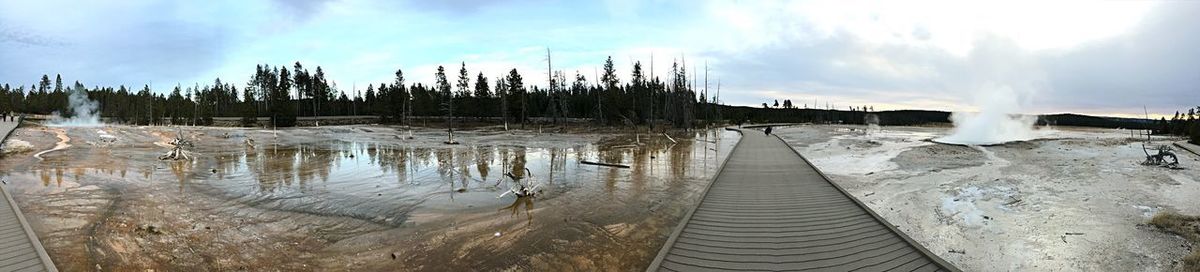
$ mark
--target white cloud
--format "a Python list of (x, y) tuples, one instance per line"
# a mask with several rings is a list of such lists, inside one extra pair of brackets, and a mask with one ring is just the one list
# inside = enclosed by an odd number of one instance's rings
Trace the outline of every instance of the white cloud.
[[(1046, 111), (1101, 109), (1110, 113), (1127, 110), (1117, 102), (1081, 101), (1069, 97), (1097, 93), (1127, 102), (1174, 107), (1179, 101), (1139, 97), (1138, 93), (1175, 94), (1194, 82), (1189, 63), (1195, 61), (1196, 27), (1200, 4), (1172, 2), (991, 1), (748, 1), (714, 0), (702, 2), (672, 0), (650, 1), (613, 0), (604, 2), (492, 1), (457, 0), (452, 2), (351, 0), (288, 2), (282, 6), (269, 2), (219, 2), (201, 5), (184, 2), (128, 1), (94, 4), (50, 0), (35, 2), (0, 0), (0, 45), (0, 82), (30, 83), (43, 73), (63, 73), (66, 78), (80, 78), (90, 85), (139, 85), (143, 82), (210, 82), (214, 76), (242, 84), (257, 64), (288, 65), (299, 60), (312, 70), (319, 65), (343, 88), (392, 81), (394, 70), (404, 69), (409, 82), (432, 83), (435, 66), (444, 64), (452, 75), (464, 60), (472, 76), (481, 71), (491, 80), (517, 67), (527, 84), (546, 85), (545, 48), (553, 50), (554, 68), (573, 76), (577, 70), (593, 82), (606, 56), (612, 56), (622, 82), (628, 82), (633, 61), (641, 61), (648, 73), (653, 53), (656, 74), (665, 78), (672, 61), (686, 58), (689, 69), (702, 76), (705, 61), (712, 67), (711, 84), (721, 79), (723, 101), (751, 106), (775, 96), (808, 100), (812, 97), (849, 104), (872, 104), (895, 108), (958, 109), (973, 96), (971, 91), (989, 81), (1030, 87), (1033, 104)], [(54, 41), (74, 47), (58, 48), (44, 41)], [(55, 16), (45, 16), (45, 10), (55, 10)]]

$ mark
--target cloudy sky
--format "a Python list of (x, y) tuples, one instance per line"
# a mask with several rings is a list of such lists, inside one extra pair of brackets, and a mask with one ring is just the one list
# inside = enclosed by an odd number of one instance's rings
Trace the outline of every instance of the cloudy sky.
[(206, 84), (218, 77), (227, 82), (245, 83), (257, 64), (321, 66), (344, 92), (371, 83), (390, 82), (395, 69), (403, 69), (410, 81), (431, 82), (436, 65), (457, 68), (464, 61), (471, 74), (481, 72), (490, 79), (515, 67), (533, 84), (545, 85), (547, 47), (552, 51), (554, 69), (593, 77), (606, 56), (612, 56), (623, 80), (627, 80), (632, 61), (654, 62), (655, 74), (664, 76), (672, 61), (686, 61), (703, 82), (706, 63), (711, 90), (720, 82), (722, 103), (752, 106), (771, 99), (791, 99), (798, 105), (874, 105), (876, 109), (974, 110), (998, 93), (1014, 97), (1025, 113), (1070, 112), (1140, 116), (1144, 105), (1161, 114), (1200, 105), (1200, 2), (938, 1), (710, 1), (670, 0), (547, 1), (471, 0), (423, 1), (350, 0), (242, 1), (114, 1), (0, 0), (0, 83), (31, 85), (43, 74), (61, 73), (65, 80), (103, 86), (152, 84), (159, 91), (178, 85)]

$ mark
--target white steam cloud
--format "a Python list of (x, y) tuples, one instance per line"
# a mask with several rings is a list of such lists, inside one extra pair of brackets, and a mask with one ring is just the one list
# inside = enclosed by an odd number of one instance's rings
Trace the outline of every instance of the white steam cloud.
[(55, 112), (55, 118), (48, 125), (55, 126), (84, 127), (91, 126), (101, 126), (100, 117), (98, 113), (98, 104), (89, 98), (85, 89), (79, 86), (77, 86), (70, 91), (68, 99), (69, 107), (69, 117), (64, 117), (59, 113)]
[(970, 113), (962, 112), (953, 112), (950, 118), (955, 126), (951, 135), (935, 139), (934, 141), (943, 143), (973, 145), (981, 145), (1000, 144), (1008, 142), (1032, 140), (1040, 137), (1042, 133), (1034, 128), (1038, 117), (1021, 114), (1021, 96), (1009, 86), (994, 86), (979, 92), (976, 103), (979, 108), (979, 112)]
[(951, 134), (934, 140), (943, 143), (973, 145), (985, 145), (1000, 144), (1016, 141), (1025, 141), (1043, 137), (1047, 134), (1034, 128), (1038, 117), (1024, 114), (1037, 94), (1050, 88), (1041, 64), (1026, 51), (1015, 44), (1011, 39), (989, 36), (977, 42), (975, 47), (969, 56), (961, 78), (949, 87), (958, 90), (965, 90), (977, 112), (954, 112), (950, 118), (955, 126)]

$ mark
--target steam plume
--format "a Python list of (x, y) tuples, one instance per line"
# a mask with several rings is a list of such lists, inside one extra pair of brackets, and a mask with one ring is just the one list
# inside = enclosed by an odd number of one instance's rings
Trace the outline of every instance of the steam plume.
[(64, 117), (60, 114), (56, 112), (56, 118), (49, 123), (53, 126), (69, 126), (73, 127), (84, 126), (98, 126), (102, 125), (99, 116), (97, 103), (89, 98), (85, 89), (81, 86), (75, 86), (70, 92), (68, 99), (69, 107), (68, 117)]
[(1009, 86), (993, 86), (986, 90), (979, 92), (976, 103), (979, 107), (979, 112), (972, 113), (960, 112), (952, 113), (950, 118), (955, 127), (951, 135), (935, 139), (936, 142), (955, 144), (980, 145), (999, 144), (1009, 142), (1031, 140), (1039, 137), (1040, 133), (1033, 128), (1037, 120), (1036, 116), (1024, 115), (1020, 114), (1021, 107), (1020, 96)]

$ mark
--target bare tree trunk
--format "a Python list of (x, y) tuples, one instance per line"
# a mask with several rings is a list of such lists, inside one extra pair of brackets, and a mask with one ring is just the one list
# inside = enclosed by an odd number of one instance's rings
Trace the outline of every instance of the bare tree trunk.
[(557, 111), (554, 111), (554, 107), (556, 103), (557, 93), (556, 95), (555, 89), (556, 85), (554, 79), (551, 56), (549, 47), (547, 49), (547, 72), (549, 87), (549, 94), (551, 98), (551, 105), (550, 109), (552, 114), (553, 122), (558, 125), (559, 121), (558, 116), (559, 115)]
[[(501, 92), (501, 105), (502, 117), (504, 125), (504, 129), (507, 131), (509, 129), (508, 122), (508, 98), (507, 100), (508, 92), (507, 87), (503, 88), (506, 89)], [(503, 87), (498, 84), (497, 88)], [(508, 84), (503, 84), (506, 85)]]

